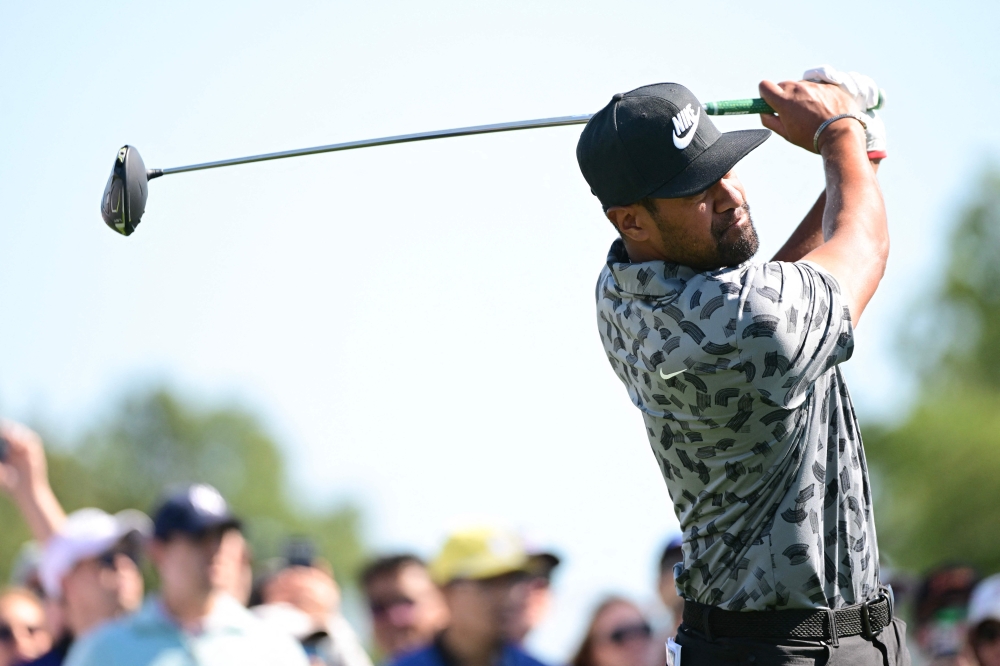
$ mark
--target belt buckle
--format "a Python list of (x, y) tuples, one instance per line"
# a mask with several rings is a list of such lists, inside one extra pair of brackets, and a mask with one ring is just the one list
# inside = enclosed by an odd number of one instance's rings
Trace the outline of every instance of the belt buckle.
[(873, 640), (876, 635), (872, 630), (871, 620), (869, 608), (869, 603), (867, 601), (861, 604), (860, 613), (860, 617), (862, 628), (862, 635), (868, 640)]
[(880, 589), (877, 597), (873, 600), (862, 603), (860, 610), (860, 617), (862, 628), (862, 634), (866, 639), (871, 640), (881, 633), (887, 624), (879, 628), (878, 631), (873, 631), (870, 608), (871, 605), (885, 600), (890, 623), (893, 616), (894, 606), (891, 587), (887, 589)]

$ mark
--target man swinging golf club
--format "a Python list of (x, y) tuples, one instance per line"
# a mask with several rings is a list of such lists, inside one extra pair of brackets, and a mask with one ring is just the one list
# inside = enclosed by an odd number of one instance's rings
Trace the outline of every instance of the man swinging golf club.
[(903, 624), (892, 616), (891, 592), (881, 586), (867, 465), (852, 403), (839, 367), (853, 352), (853, 330), (885, 271), (889, 243), (885, 209), (873, 166), (885, 155), (884, 126), (872, 110), (879, 91), (870, 78), (825, 67), (805, 73), (806, 82), (760, 83), (761, 96), (778, 114), (762, 116), (762, 124), (795, 145), (822, 155), (827, 188), (772, 262), (750, 262), (759, 245), (743, 186), (731, 169), (771, 134), (766, 129), (719, 133), (690, 91), (677, 84), (656, 84), (615, 96), (585, 127), (576, 150), (581, 171), (621, 237), (613, 244), (596, 288), (598, 323), (608, 359), (641, 413), (683, 531), (683, 561), (676, 566), (676, 586), (687, 602), (678, 636), (668, 644), (668, 660), (688, 666), (707, 664), (908, 664)]

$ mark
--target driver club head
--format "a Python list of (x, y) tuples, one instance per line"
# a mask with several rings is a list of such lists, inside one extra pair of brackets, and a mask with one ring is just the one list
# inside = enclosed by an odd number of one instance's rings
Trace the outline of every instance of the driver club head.
[(130, 235), (138, 225), (144, 212), (148, 192), (147, 171), (139, 153), (133, 146), (125, 145), (119, 151), (102, 197), (101, 210), (104, 221), (112, 229), (125, 236)]

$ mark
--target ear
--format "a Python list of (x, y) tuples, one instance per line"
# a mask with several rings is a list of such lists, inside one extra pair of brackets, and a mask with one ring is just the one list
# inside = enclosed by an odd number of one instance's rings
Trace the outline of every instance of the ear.
[(636, 203), (628, 206), (611, 206), (606, 213), (607, 217), (623, 237), (635, 242), (645, 242), (651, 238), (650, 229), (652, 219), (644, 208)]

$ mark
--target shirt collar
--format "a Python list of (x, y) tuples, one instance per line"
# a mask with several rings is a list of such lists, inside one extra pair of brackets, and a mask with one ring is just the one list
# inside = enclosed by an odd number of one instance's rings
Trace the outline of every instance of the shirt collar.
[(699, 273), (692, 268), (678, 264), (659, 260), (635, 263), (630, 262), (623, 240), (619, 238), (611, 246), (607, 259), (607, 265), (620, 291), (640, 295), (663, 297), (676, 295), (683, 291), (686, 282)]

